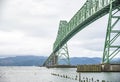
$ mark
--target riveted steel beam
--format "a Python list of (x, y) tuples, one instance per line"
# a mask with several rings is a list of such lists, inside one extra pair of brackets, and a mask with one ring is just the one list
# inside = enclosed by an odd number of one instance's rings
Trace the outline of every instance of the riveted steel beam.
[(110, 5), (109, 16), (107, 29), (105, 42), (103, 56), (102, 63), (110, 63), (110, 62), (115, 56), (119, 54), (120, 50), (120, 40), (116, 46), (115, 41), (117, 41), (117, 40), (120, 36), (120, 27), (116, 28), (114, 27), (118, 24), (120, 24), (119, 22), (120, 18), (120, 10), (118, 9), (115, 13), (113, 10), (113, 5), (112, 0), (111, 0)]

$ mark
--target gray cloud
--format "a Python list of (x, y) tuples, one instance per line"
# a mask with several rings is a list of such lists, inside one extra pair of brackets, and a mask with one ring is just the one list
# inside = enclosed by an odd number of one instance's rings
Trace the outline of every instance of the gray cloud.
[[(52, 51), (52, 46), (56, 38), (60, 20), (65, 20), (69, 21), (75, 13), (79, 10), (82, 5), (86, 0), (80, 1), (82, 0), (70, 0), (72, 1), (66, 0), (50, 0), (52, 1), (46, 0), (4, 0), (4, 2), (2, 8), (2, 14), (0, 14), (1, 19), (0, 20), (0, 31), (4, 33), (3, 34), (0, 38), (4, 37), (3, 40), (0, 40), (0, 45), (2, 45), (2, 47), (0, 47), (0, 54), (7, 54), (7, 56), (9, 52), (11, 54), (31, 54), (29, 53), (36, 54), (42, 54), (49, 55)], [(68, 43), (71, 51), (69, 52), (74, 56), (76, 56), (76, 54), (81, 54), (87, 56), (88, 56), (89, 53), (92, 53), (94, 55), (99, 53), (100, 55), (102, 50), (105, 36), (107, 19), (108, 16), (106, 16), (88, 26), (72, 38)], [(10, 47), (13, 47), (13, 49), (9, 50)], [(17, 36), (18, 34), (18, 38), (16, 38)], [(8, 37), (6, 36), (11, 35)], [(13, 35), (16, 34), (16, 36)], [(8, 53), (7, 53), (6, 53), (7, 50)], [(4, 47), (3, 49), (1, 48)]]

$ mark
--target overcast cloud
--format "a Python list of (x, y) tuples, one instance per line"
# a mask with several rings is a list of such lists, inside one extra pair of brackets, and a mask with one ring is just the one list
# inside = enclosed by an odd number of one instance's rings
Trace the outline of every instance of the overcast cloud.
[[(1, 0), (0, 17), (0, 55), (32, 55), (45, 56), (49, 56), (52, 51), (53, 44), (56, 38), (60, 20), (65, 20), (69, 21), (72, 17), (80, 8), (84, 3), (86, 0), (38, 0)], [(71, 39), (68, 43), (69, 52), (71, 57), (73, 56), (77, 56), (81, 57), (83, 56), (96, 57), (102, 57), (105, 36), (107, 21), (107, 17), (109, 16), (105, 16), (87, 27)]]

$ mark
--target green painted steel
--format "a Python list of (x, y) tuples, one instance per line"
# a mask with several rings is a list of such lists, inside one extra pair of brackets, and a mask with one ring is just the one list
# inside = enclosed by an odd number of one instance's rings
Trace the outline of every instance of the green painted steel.
[(120, 19), (120, 8), (118, 7), (119, 8), (115, 10), (117, 11), (112, 11), (112, 5), (113, 5), (111, 1), (109, 14), (108, 25), (106, 35), (105, 43), (104, 48), (103, 56), (102, 63), (110, 63), (110, 59), (111, 61), (115, 55), (116, 56), (120, 51), (120, 45), (116, 44), (115, 43), (115, 42), (118, 38), (120, 35), (120, 28), (116, 28), (115, 26), (120, 23), (118, 23)]
[[(68, 47), (67, 47), (67, 44), (66, 44), (56, 52), (52, 54), (51, 56), (49, 56), (48, 60), (46, 61), (47, 66), (59, 65), (59, 62), (60, 60), (63, 60), (65, 63), (64, 64), (70, 65), (69, 52), (68, 52)], [(60, 21), (60, 23), (59, 23), (59, 30), (58, 31), (57, 37), (59, 37), (60, 38), (61, 37), (61, 34), (65, 34), (65, 31), (62, 29), (65, 28), (66, 25), (67, 25), (67, 21), (63, 20)], [(53, 47), (53, 50), (54, 50), (54, 47)], [(62, 32), (62, 33), (61, 32)]]
[(61, 60), (62, 64), (66, 65), (70, 65), (70, 60), (69, 56), (68, 47), (66, 43), (60, 50), (56, 53), (58, 57), (58, 61), (57, 64), (60, 65), (59, 61), (60, 62)]
[(101, 17), (109, 13), (110, 9), (110, 1), (111, 1), (112, 5), (112, 11), (119, 7), (120, 5), (120, 0), (92, 0), (87, 0), (85, 4), (82, 7), (71, 19), (68, 23), (65, 21), (64, 20), (64, 25), (61, 24), (61, 21), (60, 23), (57, 37), (54, 43), (53, 47), (53, 51), (46, 61), (45, 61), (44, 65), (46, 65), (47, 64), (49, 60), (51, 60), (54, 55), (56, 54), (53, 54), (60, 50), (64, 44), (67, 44), (65, 43), (69, 40), (77, 33), (88, 25), (90, 24)]
[[(57, 37), (55, 43), (54, 42), (53, 52), (56, 52), (61, 47), (73, 36), (78, 32), (84, 28), (92, 22), (104, 15), (108, 13), (109, 11), (110, 0), (87, 0), (87, 1), (83, 6), (72, 18), (64, 28), (63, 27), (61, 31), (60, 29), (60, 33), (61, 33), (59, 37)], [(113, 5), (113, 9), (115, 9), (119, 4), (120, 6), (119, 1), (120, 0), (112, 0)]]

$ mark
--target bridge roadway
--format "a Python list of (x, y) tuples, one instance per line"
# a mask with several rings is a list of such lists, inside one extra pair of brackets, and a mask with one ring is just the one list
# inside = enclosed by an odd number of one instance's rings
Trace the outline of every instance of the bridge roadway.
[[(67, 24), (62, 26), (63, 27), (59, 26), (58, 34), (55, 42), (53, 47), (53, 51), (49, 57), (48, 58), (43, 65), (45, 66), (60, 48), (69, 40), (77, 33), (81, 30), (85, 28), (85, 27), (98, 19), (103, 16), (109, 13), (110, 7), (110, 0), (87, 0), (85, 4), (82, 7), (71, 19)], [(120, 0), (112, 0), (112, 10), (114, 10), (118, 8), (119, 10), (120, 4)]]

